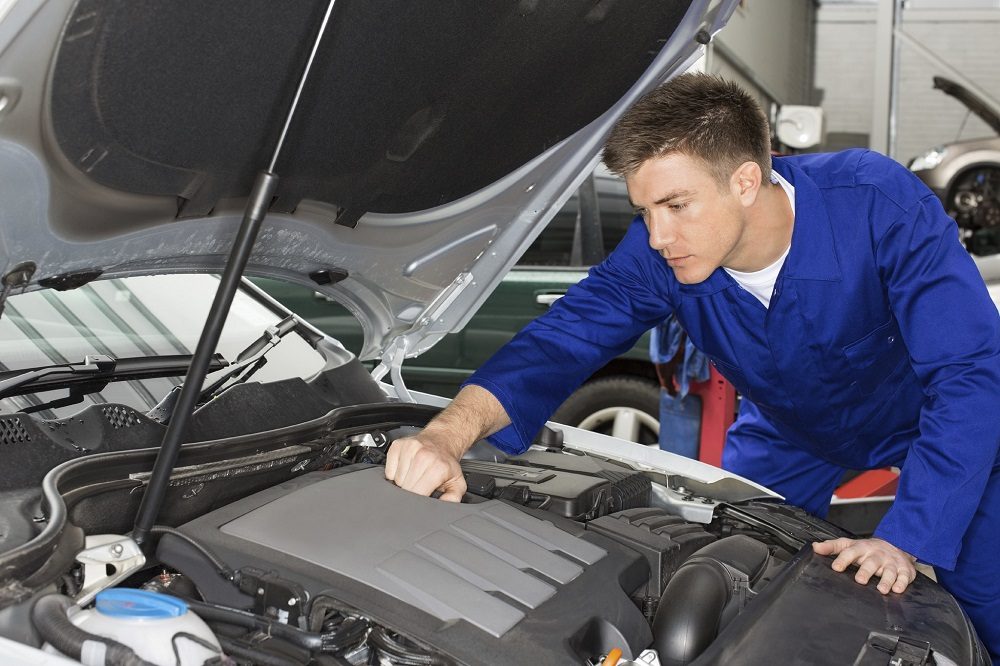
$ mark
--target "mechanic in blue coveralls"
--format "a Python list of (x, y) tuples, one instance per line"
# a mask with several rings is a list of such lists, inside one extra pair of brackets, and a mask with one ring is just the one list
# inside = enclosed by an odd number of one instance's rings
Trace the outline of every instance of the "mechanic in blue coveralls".
[(961, 246), (955, 226), (932, 193), (908, 171), (884, 156), (865, 150), (770, 158), (768, 122), (754, 100), (737, 86), (707, 75), (683, 75), (646, 95), (616, 124), (603, 151), (607, 168), (624, 176), (637, 217), (616, 250), (539, 319), (535, 320), (474, 374), (452, 404), (416, 436), (396, 441), (389, 452), (385, 475), (403, 488), (426, 495), (440, 489), (445, 500), (459, 501), (466, 487), (458, 460), (482, 436), (507, 453), (524, 452), (547, 418), (574, 389), (609, 360), (631, 348), (641, 334), (674, 313), (690, 337), (743, 396), (739, 417), (728, 434), (723, 467), (771, 488), (815, 514), (825, 515), (831, 495), (845, 468), (902, 467), (896, 500), (870, 539), (839, 539), (813, 544), (816, 553), (835, 556), (832, 567), (840, 572), (855, 564), (857, 583), (873, 580), (882, 594), (902, 593), (915, 576), (914, 559), (934, 565), (940, 582), (960, 601), (995, 660), (1000, 657), (1000, 577), (995, 557), (1000, 550), (1000, 317), (971, 258)]

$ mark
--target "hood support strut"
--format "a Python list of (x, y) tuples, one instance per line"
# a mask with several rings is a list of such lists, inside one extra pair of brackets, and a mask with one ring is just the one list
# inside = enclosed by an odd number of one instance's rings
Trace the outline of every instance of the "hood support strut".
[(159, 514), (180, 449), (185, 429), (193, 412), (223, 327), (264, 218), (272, 201), (279, 179), (274, 171), (320, 44), (326, 30), (336, 0), (330, 0), (314, 41), (268, 168), (259, 173), (249, 195), (243, 218), (229, 256), (176, 406), (155, 462), (151, 476), (139, 507), (132, 535), (133, 539), (147, 553), (152, 547), (148, 540), (151, 530)]

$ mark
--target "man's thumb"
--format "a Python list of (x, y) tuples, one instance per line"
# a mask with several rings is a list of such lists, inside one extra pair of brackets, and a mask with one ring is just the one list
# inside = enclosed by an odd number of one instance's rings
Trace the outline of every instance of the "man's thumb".
[(461, 502), (466, 490), (466, 485), (455, 480), (446, 482), (441, 488), (442, 493), (438, 499), (457, 503)]

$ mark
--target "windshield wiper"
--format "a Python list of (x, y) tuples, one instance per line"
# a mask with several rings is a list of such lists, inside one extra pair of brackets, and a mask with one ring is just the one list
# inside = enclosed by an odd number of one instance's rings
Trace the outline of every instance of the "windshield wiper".
[[(299, 321), (294, 315), (290, 315), (275, 325), (266, 329), (260, 336), (238, 354), (235, 362), (227, 366), (231, 369), (209, 385), (202, 388), (198, 395), (196, 406), (200, 406), (217, 396), (224, 389), (246, 381), (267, 362), (266, 354), (288, 334), (298, 327)], [(146, 413), (148, 417), (165, 425), (169, 424), (176, 410), (184, 385), (174, 387), (155, 407)], [(236, 380), (228, 386), (225, 384), (235, 376)]]
[[(86, 387), (86, 393), (98, 392), (113, 381), (120, 381), (186, 375), (192, 359), (192, 355), (165, 355), (153, 357), (133, 357), (116, 359), (105, 355), (87, 355), (82, 362), (74, 363), (56, 364), (23, 370), (0, 372), (0, 399), (13, 396), (64, 388)], [(225, 368), (231, 364), (220, 354), (214, 354), (209, 365), (213, 371)]]
[[(234, 385), (245, 382), (267, 362), (266, 354), (278, 344), (283, 337), (295, 330), (298, 325), (298, 319), (293, 315), (289, 315), (275, 325), (266, 329), (263, 334), (240, 352), (229, 370), (210, 385), (202, 389), (198, 399), (198, 405), (206, 402), (222, 392), (223, 387), (228, 388)], [(225, 386), (228, 380), (236, 378), (230, 386)]]

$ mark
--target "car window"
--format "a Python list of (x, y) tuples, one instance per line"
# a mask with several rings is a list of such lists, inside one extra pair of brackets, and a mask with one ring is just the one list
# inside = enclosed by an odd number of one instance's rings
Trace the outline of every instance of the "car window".
[[(585, 209), (592, 200), (585, 195), (583, 187), (572, 195), (528, 249), (517, 264), (520, 266), (578, 267), (585, 268), (599, 262), (617, 246), (634, 217), (632, 208), (628, 201), (628, 194), (623, 180), (599, 168), (593, 175), (597, 206), (596, 214)], [(581, 224), (592, 224), (597, 226), (596, 231), (602, 242), (597, 254), (586, 261), (589, 253), (585, 251), (585, 236), (588, 230), (581, 228)]]
[[(42, 290), (9, 296), (0, 324), (0, 372), (82, 361), (86, 355), (102, 354), (117, 358), (193, 354), (219, 282), (215, 275), (158, 275), (96, 281), (68, 291)], [(110, 383), (98, 392), (86, 395), (81, 403), (41, 411), (42, 418), (57, 418), (69, 415), (91, 404), (120, 403), (145, 412), (157, 404), (183, 378), (169, 377)], [(216, 350), (228, 360), (233, 361), (239, 352), (282, 318), (241, 290), (236, 295)], [(307, 376), (322, 368), (322, 358), (300, 336), (288, 335), (267, 355), (268, 361), (254, 376), (254, 381), (267, 381), (294, 376)], [(56, 399), (63, 390), (0, 399), (0, 412), (8, 414)]]

